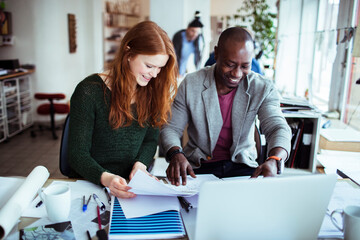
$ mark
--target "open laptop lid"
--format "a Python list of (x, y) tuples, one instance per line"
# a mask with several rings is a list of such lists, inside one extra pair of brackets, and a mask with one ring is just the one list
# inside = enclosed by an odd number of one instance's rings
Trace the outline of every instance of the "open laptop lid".
[(336, 182), (337, 176), (335, 175), (316, 174), (312, 175), (255, 179), (206, 182), (202, 185), (199, 196), (199, 205), (196, 216), (195, 235), (195, 240), (199, 240), (258, 239), (274, 239), (278, 240), (305, 239), (316, 239)]

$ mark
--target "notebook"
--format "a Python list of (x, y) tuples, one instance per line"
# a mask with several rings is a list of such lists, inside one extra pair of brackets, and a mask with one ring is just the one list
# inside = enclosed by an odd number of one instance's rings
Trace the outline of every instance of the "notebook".
[(185, 231), (183, 223), (180, 214), (180, 212), (172, 210), (173, 211), (167, 211), (141, 217), (133, 218), (126, 218), (120, 205), (118, 199), (113, 197), (112, 199), (111, 220), (110, 218), (109, 236), (108, 234), (109, 239), (167, 239), (181, 237), (185, 236)]
[(317, 239), (320, 228), (337, 179), (335, 174), (328, 175), (322, 174), (312, 174), (310, 175), (270, 178), (205, 182), (200, 189), (198, 209), (192, 210), (188, 213), (182, 212), (184, 222), (190, 240), (215, 240), (262, 239), (290, 240)]

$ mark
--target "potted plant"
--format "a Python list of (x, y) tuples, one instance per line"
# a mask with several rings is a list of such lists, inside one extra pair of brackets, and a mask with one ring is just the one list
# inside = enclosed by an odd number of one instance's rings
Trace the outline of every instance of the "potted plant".
[(258, 51), (256, 58), (259, 59), (263, 53), (267, 58), (273, 58), (274, 56), (275, 41), (276, 35), (276, 28), (274, 25), (274, 21), (276, 18), (276, 14), (270, 12), (270, 8), (266, 1), (267, 0), (246, 0), (248, 1), (243, 1), (243, 5), (238, 9), (237, 8), (237, 13), (232, 16), (228, 16), (227, 22), (229, 28), (229, 25), (235, 25), (245, 27), (250, 27), (254, 34), (255, 41), (259, 44), (260, 51)]

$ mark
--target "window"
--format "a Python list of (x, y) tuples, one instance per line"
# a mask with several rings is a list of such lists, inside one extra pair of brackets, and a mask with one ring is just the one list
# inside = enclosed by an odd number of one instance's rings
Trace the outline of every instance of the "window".
[[(317, 106), (323, 112), (336, 110), (341, 113), (341, 120), (350, 119), (349, 113), (355, 111), (356, 105), (360, 100), (355, 100), (347, 94), (359, 93), (360, 86), (349, 82), (352, 78), (352, 82), (356, 82), (354, 68), (357, 72), (357, 78), (359, 78), (360, 67), (354, 67), (354, 61), (351, 57), (351, 52), (353, 43), (353, 39), (352, 35), (354, 31), (356, 6), (353, 1), (325, 0), (314, 1), (312, 0), (281, 0), (279, 12), (278, 49), (276, 58), (275, 81), (280, 91), (284, 94), (288, 94), (298, 96), (305, 96), (306, 92), (310, 93), (309, 98), (310, 102)], [(354, 114), (351, 121), (360, 122), (354, 118), (358, 118), (359, 114)], [(293, 11), (293, 9), (299, 9), (299, 11)]]

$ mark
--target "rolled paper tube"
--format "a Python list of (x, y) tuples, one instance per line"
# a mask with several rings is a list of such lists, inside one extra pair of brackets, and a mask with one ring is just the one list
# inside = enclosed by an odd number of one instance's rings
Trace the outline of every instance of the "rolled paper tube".
[(0, 240), (6, 237), (20, 218), (22, 213), (29, 205), (37, 194), (39, 190), (44, 184), (47, 180), (50, 174), (47, 169), (43, 166), (36, 166), (32, 171), (27, 177), (23, 183), (3, 207), (0, 211)]

